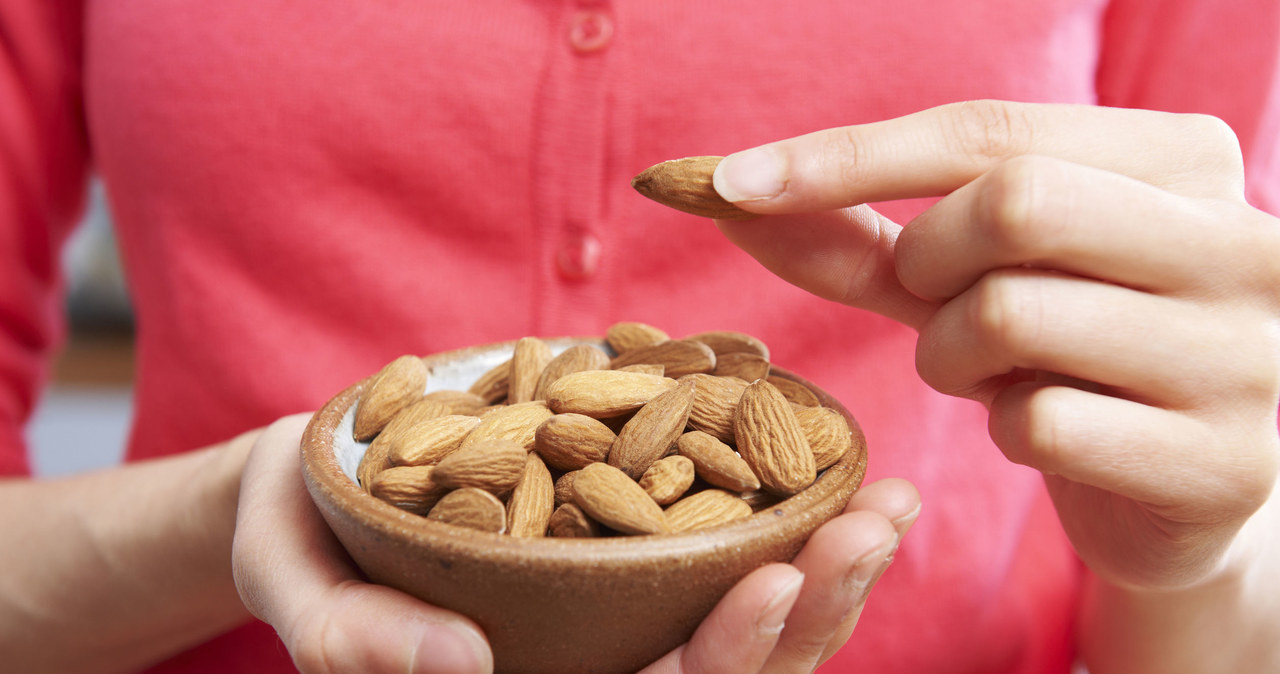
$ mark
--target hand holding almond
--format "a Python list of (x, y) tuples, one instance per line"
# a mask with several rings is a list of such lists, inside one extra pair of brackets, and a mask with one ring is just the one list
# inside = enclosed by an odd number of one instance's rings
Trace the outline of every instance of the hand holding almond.
[[(991, 436), (1008, 459), (1042, 470), (1065, 529), (1098, 581), (1083, 608), (1082, 651), (1094, 671), (1261, 671), (1280, 663), (1280, 651), (1241, 643), (1239, 633), (1280, 635), (1280, 601), (1274, 600), (1280, 568), (1271, 497), (1280, 451), (1276, 417), (1280, 384), (1280, 222), (1246, 203), (1241, 151), (1227, 126), (1209, 117), (1104, 108), (979, 102), (941, 107), (885, 122), (819, 132), (730, 155), (713, 170), (718, 194), (741, 209), (771, 217), (717, 222), (727, 236), (780, 276), (818, 295), (889, 316), (920, 330), (916, 367), (925, 381), (942, 392), (977, 399), (989, 407)], [(939, 196), (941, 200), (903, 228), (859, 203)]]

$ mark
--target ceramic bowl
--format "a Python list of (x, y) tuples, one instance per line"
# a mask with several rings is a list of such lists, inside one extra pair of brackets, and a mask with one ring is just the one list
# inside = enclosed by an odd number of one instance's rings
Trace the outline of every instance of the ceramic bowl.
[[(723, 595), (743, 576), (766, 563), (791, 561), (815, 528), (839, 513), (861, 483), (866, 468), (866, 445), (855, 421), (838, 401), (799, 377), (775, 368), (774, 372), (809, 386), (824, 404), (846, 415), (854, 432), (855, 448), (805, 491), (740, 521), (705, 530), (672, 535), (611, 537), (598, 539), (521, 538), (476, 531), (436, 522), (390, 506), (366, 494), (355, 481), (356, 469), (367, 445), (352, 440), (353, 409), (369, 380), (359, 383), (338, 394), (318, 412), (305, 433), (302, 449), (304, 479), (312, 498), (338, 539), (369, 579), (470, 617), (483, 628), (492, 646), (497, 671), (545, 673), (634, 672), (686, 640)], [(427, 356), (429, 389), (466, 389), (480, 374), (511, 356), (514, 341)], [(556, 352), (584, 339), (547, 340)]]

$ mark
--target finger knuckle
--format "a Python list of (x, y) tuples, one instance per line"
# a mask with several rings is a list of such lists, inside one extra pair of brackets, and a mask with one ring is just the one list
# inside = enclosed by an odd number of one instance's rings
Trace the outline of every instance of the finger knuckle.
[(1243, 154), (1239, 139), (1232, 127), (1221, 118), (1209, 114), (1188, 113), (1177, 116), (1183, 137), (1195, 147), (1193, 163), (1198, 174), (1209, 174), (1225, 182), (1226, 193), (1234, 197), (1243, 197), (1245, 178)]
[(972, 305), (970, 318), (979, 341), (995, 351), (1021, 352), (1024, 345), (1035, 343), (1042, 332), (1041, 309), (1028, 287), (1026, 280), (1014, 270), (994, 270), (983, 276), (975, 286), (975, 300)]
[(948, 137), (954, 139), (956, 145), (953, 149), (963, 155), (973, 157), (981, 162), (1007, 159), (1027, 152), (1032, 145), (1033, 127), (1024, 109), (1017, 104), (992, 100), (978, 100), (953, 104), (950, 111), (944, 118), (949, 121)]
[(836, 128), (824, 134), (820, 147), (822, 164), (827, 175), (837, 176), (840, 183), (846, 191), (855, 192), (867, 184), (869, 177), (867, 172), (873, 163), (870, 159), (866, 136), (855, 126)]
[(1046, 237), (1054, 233), (1051, 228), (1059, 219), (1056, 214), (1050, 213), (1049, 201), (1054, 193), (1063, 187), (1055, 179), (1055, 163), (1045, 157), (1021, 156), (1003, 163), (989, 174), (985, 180), (987, 184), (976, 203), (979, 210), (974, 217), (991, 245), (1011, 256), (1026, 257), (1044, 246)]

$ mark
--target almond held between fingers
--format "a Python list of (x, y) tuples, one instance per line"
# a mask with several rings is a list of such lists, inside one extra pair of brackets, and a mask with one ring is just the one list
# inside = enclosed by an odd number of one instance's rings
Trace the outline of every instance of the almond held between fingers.
[(700, 373), (682, 377), (693, 380), (696, 386), (694, 401), (690, 411), (689, 424), (690, 429), (703, 431), (726, 443), (734, 444), (734, 414), (742, 393), (746, 389), (748, 382), (732, 377), (721, 377)]
[(616, 438), (615, 433), (601, 421), (581, 414), (565, 413), (551, 416), (539, 426), (535, 434), (534, 451), (540, 455), (549, 466), (558, 470), (567, 471), (579, 469), (591, 463), (605, 460)]
[(730, 522), (750, 516), (753, 512), (752, 508), (737, 495), (720, 489), (707, 489), (679, 500), (665, 511), (669, 525), (674, 533), (706, 528)]
[(436, 464), (432, 476), (437, 484), (452, 489), (475, 487), (497, 495), (509, 492), (520, 480), (524, 472), (528, 452), (519, 444), (509, 439), (495, 438), (466, 446), (454, 451)]
[(665, 391), (675, 388), (677, 384), (674, 379), (647, 374), (612, 370), (578, 372), (565, 375), (549, 386), (546, 403), (556, 413), (576, 413), (600, 419), (618, 416), (638, 409)]
[(760, 489), (760, 482), (747, 463), (731, 447), (715, 437), (702, 431), (688, 431), (677, 440), (678, 453), (691, 461), (696, 475), (708, 483), (738, 493), (754, 491)]
[(609, 369), (610, 359), (604, 351), (592, 345), (580, 344), (569, 347), (553, 358), (547, 363), (543, 370), (535, 388), (533, 399), (538, 400), (546, 400), (547, 391), (552, 383), (567, 374), (583, 371)]
[(471, 487), (463, 487), (450, 492), (440, 499), (427, 515), (429, 519), (453, 525), (499, 534), (505, 532), (506, 522), (505, 509), (503, 504), (498, 498), (484, 490)]
[(549, 534), (554, 537), (565, 538), (591, 538), (600, 536), (600, 527), (595, 521), (591, 519), (576, 505), (572, 503), (564, 503), (556, 508), (548, 522)]
[(683, 432), (688, 420), (696, 388), (692, 379), (678, 383), (677, 387), (658, 396), (641, 408), (624, 426), (610, 449), (607, 459), (609, 464), (621, 470), (633, 479), (639, 479), (652, 464), (666, 454)]
[(615, 369), (634, 364), (660, 364), (664, 366), (665, 376), (676, 378), (693, 373), (708, 373), (713, 371), (716, 363), (715, 354), (710, 347), (701, 342), (690, 340), (669, 340), (660, 344), (632, 349), (614, 358), (611, 365)]
[(616, 354), (621, 354), (636, 348), (654, 345), (668, 340), (669, 336), (665, 331), (648, 324), (637, 322), (619, 322), (613, 324), (606, 330), (605, 341)]
[(485, 413), (479, 418), (480, 422), (463, 441), (462, 447), (465, 448), (473, 444), (495, 439), (505, 439), (515, 441), (527, 451), (532, 451), (534, 446), (536, 430), (544, 421), (552, 416), (552, 412), (542, 400), (497, 407)]
[(782, 495), (793, 495), (811, 484), (816, 478), (816, 465), (810, 448), (790, 403), (777, 388), (766, 380), (759, 380), (747, 386), (740, 398), (734, 418), (734, 433), (738, 452), (752, 469), (766, 490)]
[(578, 472), (573, 482), (574, 503), (593, 519), (622, 533), (635, 534), (649, 534), (666, 533), (670, 530), (661, 507), (632, 479), (618, 469), (603, 463), (592, 463)]
[(389, 458), (392, 465), (402, 465), (415, 466), (434, 464), (460, 447), (463, 441), (481, 422), (480, 418), (464, 415), (446, 415), (422, 421), (411, 427), (402, 430), (390, 442), (391, 449)]
[(639, 482), (640, 485), (658, 505), (665, 506), (675, 502), (689, 490), (695, 479), (694, 464), (688, 458), (678, 455), (671, 455), (655, 461), (644, 473)]
[(853, 435), (846, 418), (834, 409), (823, 407), (802, 407), (793, 409), (814, 456), (816, 470), (822, 471), (838, 462), (853, 445)]
[(511, 358), (488, 370), (469, 387), (468, 392), (480, 397), (488, 404), (493, 404), (505, 399), (508, 395), (512, 364)]
[(539, 456), (535, 453), (526, 454), (526, 462), (522, 476), (509, 497), (506, 510), (507, 522), (507, 533), (514, 536), (527, 537), (541, 537), (545, 535), (554, 507), (554, 484), (551, 474)]
[(357, 404), (354, 427), (354, 438), (359, 441), (367, 441), (379, 433), (397, 413), (423, 396), (427, 379), (427, 369), (421, 358), (411, 355), (404, 355), (387, 364), (376, 374)]
[(718, 156), (699, 156), (666, 161), (647, 168), (631, 180), (633, 188), (646, 197), (666, 206), (691, 214), (709, 218), (735, 220), (750, 219), (758, 216), (736, 206), (721, 197), (712, 184), (712, 173), (723, 158)]
[(389, 468), (380, 472), (373, 477), (368, 487), (369, 494), (400, 509), (420, 515), (426, 515), (441, 497), (448, 492), (448, 488), (437, 484), (433, 478), (434, 466), (403, 466)]
[(512, 358), (507, 400), (509, 404), (514, 404), (532, 401), (543, 370), (553, 357), (549, 346), (537, 337), (523, 337), (516, 342)]

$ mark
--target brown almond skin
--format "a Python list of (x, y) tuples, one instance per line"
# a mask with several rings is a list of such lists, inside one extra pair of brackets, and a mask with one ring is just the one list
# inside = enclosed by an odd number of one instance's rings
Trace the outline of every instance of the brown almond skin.
[(463, 441), (462, 447), (494, 439), (505, 439), (515, 441), (527, 451), (533, 451), (536, 429), (553, 414), (544, 401), (531, 401), (524, 403), (496, 407), (482, 415), (479, 423)]
[(392, 465), (407, 465), (414, 466), (434, 464), (459, 448), (464, 440), (481, 422), (480, 418), (464, 415), (445, 415), (420, 422), (399, 432), (391, 442), (391, 449), (389, 459)]
[(512, 360), (508, 359), (487, 371), (469, 387), (468, 392), (478, 396), (488, 404), (493, 404), (504, 400), (508, 395), (512, 364)]
[(542, 372), (535, 388), (533, 399), (545, 401), (550, 385), (563, 376), (574, 372), (609, 369), (610, 361), (609, 356), (600, 349), (594, 346), (585, 344), (577, 344), (569, 347), (553, 358), (547, 363)]
[(380, 472), (372, 478), (368, 488), (370, 494), (398, 508), (420, 515), (426, 515), (448, 489), (439, 485), (433, 478), (434, 466), (405, 466), (389, 468)]
[(573, 494), (573, 483), (579, 471), (576, 470), (565, 473), (555, 480), (554, 487), (554, 491), (555, 505), (558, 507), (565, 503), (572, 503), (574, 499)]
[(506, 522), (505, 509), (502, 502), (493, 495), (484, 490), (471, 487), (463, 487), (450, 492), (440, 499), (427, 515), (429, 519), (453, 525), (499, 534), (505, 532)]
[(781, 377), (770, 375), (766, 379), (780, 391), (788, 401), (807, 407), (816, 407), (821, 405), (820, 400), (811, 390), (795, 381)]
[(662, 393), (676, 387), (675, 379), (641, 373), (601, 370), (579, 372), (566, 375), (550, 385), (546, 403), (556, 413), (577, 413), (599, 419), (615, 417), (637, 410)]
[(659, 376), (665, 376), (665, 366), (660, 364), (646, 363), (639, 363), (628, 365), (617, 368), (618, 371), (644, 373)]
[(655, 461), (640, 479), (639, 484), (657, 504), (665, 506), (675, 502), (689, 490), (695, 479), (694, 463), (684, 456), (672, 455)]
[(651, 534), (668, 533), (670, 530), (662, 510), (636, 482), (618, 469), (603, 463), (594, 463), (578, 471), (573, 483), (574, 503), (593, 519), (620, 532), (630, 534)]
[(518, 443), (505, 439), (492, 439), (455, 450), (436, 464), (432, 477), (439, 485), (453, 489), (472, 487), (482, 489), (496, 495), (508, 493), (518, 483), (524, 472), (528, 452)]
[(507, 400), (509, 404), (515, 404), (532, 401), (543, 370), (553, 357), (550, 347), (541, 339), (534, 337), (523, 337), (516, 342), (512, 358)]
[(591, 463), (605, 460), (616, 438), (615, 433), (601, 421), (581, 414), (565, 413), (551, 416), (539, 426), (535, 434), (534, 451), (540, 455), (550, 467), (563, 471), (570, 471), (582, 468)]
[(549, 521), (548, 529), (551, 536), (562, 538), (591, 538), (600, 536), (600, 527), (595, 521), (591, 519), (576, 505), (572, 503), (564, 503), (556, 508)]
[(554, 508), (554, 484), (551, 474), (537, 453), (531, 453), (527, 456), (523, 474), (509, 497), (506, 510), (507, 520), (507, 533), (513, 536), (526, 537), (544, 537)]
[(677, 447), (680, 455), (690, 459), (696, 474), (709, 484), (739, 493), (754, 491), (760, 489), (760, 482), (747, 463), (728, 445), (711, 435), (702, 431), (688, 431), (677, 440)]
[(722, 198), (712, 185), (712, 176), (716, 167), (724, 157), (717, 156), (696, 156), (662, 162), (646, 169), (633, 178), (631, 186), (644, 196), (666, 206), (691, 214), (709, 218), (735, 220), (750, 219), (758, 216), (742, 209)]
[(810, 485), (816, 478), (816, 466), (813, 455), (790, 403), (777, 388), (766, 380), (756, 380), (744, 390), (736, 410), (734, 420), (734, 432), (738, 451), (759, 479), (763, 488), (778, 495), (792, 495)]
[(709, 331), (688, 336), (687, 339), (703, 342), (712, 348), (718, 358), (725, 355), (736, 353), (753, 354), (762, 358), (767, 362), (770, 358), (770, 352), (766, 344), (758, 338), (745, 333), (734, 331)]
[(748, 382), (732, 377), (717, 377), (712, 375), (698, 373), (684, 377), (694, 381), (697, 388), (693, 405), (690, 412), (689, 425), (691, 429), (703, 431), (728, 444), (734, 444), (734, 414), (742, 392), (746, 389)]
[(750, 516), (753, 512), (751, 506), (737, 495), (729, 492), (717, 489), (707, 489), (682, 499), (669, 507), (664, 513), (673, 532), (681, 532), (706, 528), (730, 522)]
[(354, 425), (354, 438), (359, 441), (368, 441), (378, 434), (400, 411), (423, 396), (427, 379), (427, 369), (421, 358), (411, 355), (403, 355), (384, 366), (375, 376), (357, 404)]
[(717, 376), (732, 376), (748, 382), (768, 377), (771, 369), (771, 364), (767, 359), (757, 354), (737, 352), (717, 355), (717, 363), (713, 374)]
[(668, 340), (669, 336), (666, 332), (651, 325), (639, 322), (619, 322), (612, 325), (606, 330), (605, 341), (616, 354), (621, 354), (636, 348), (654, 345)]
[(676, 388), (660, 395), (641, 408), (623, 427), (608, 454), (608, 463), (621, 470), (633, 479), (639, 480), (653, 463), (664, 456), (684, 431), (691, 409), (695, 392), (695, 383), (690, 380), (679, 383)]
[(447, 414), (455, 414), (477, 416), (479, 411), (489, 405), (485, 399), (471, 392), (452, 390), (439, 390), (425, 394), (424, 399), (438, 402), (448, 409)]
[(802, 407), (797, 409), (793, 409), (814, 455), (816, 470), (822, 471), (838, 462), (853, 445), (853, 435), (847, 420), (843, 415), (832, 409), (824, 407)]
[(635, 348), (621, 354), (612, 360), (612, 367), (616, 369), (635, 364), (660, 364), (664, 366), (664, 373), (666, 377), (676, 378), (693, 373), (708, 373), (714, 370), (716, 362), (715, 354), (710, 347), (701, 342), (690, 340), (670, 340), (655, 345)]

